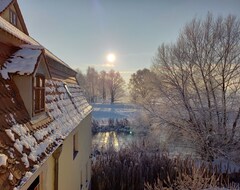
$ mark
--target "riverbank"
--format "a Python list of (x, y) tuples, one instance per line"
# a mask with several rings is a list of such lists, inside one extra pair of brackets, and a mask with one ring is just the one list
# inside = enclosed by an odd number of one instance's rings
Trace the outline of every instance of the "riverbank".
[(131, 134), (133, 133), (130, 127), (130, 123), (127, 118), (120, 119), (116, 119), (110, 118), (108, 119), (102, 120), (98, 120), (92, 119), (92, 133), (93, 135), (97, 133), (106, 132), (111, 132), (122, 133)]

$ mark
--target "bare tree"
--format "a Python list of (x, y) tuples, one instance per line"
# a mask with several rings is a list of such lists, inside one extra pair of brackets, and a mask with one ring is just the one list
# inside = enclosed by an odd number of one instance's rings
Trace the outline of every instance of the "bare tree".
[(89, 95), (87, 90), (86, 90), (87, 88), (86, 75), (84, 75), (80, 69), (76, 69), (77, 75), (76, 73), (76, 78), (78, 83), (82, 89), (86, 98), (89, 99)]
[(106, 87), (107, 75), (106, 71), (101, 71), (99, 74), (99, 82), (98, 80), (99, 84), (98, 89), (100, 93), (100, 95), (103, 101), (105, 101), (107, 96)]
[(198, 153), (209, 160), (221, 155), (227, 155), (227, 153), (240, 148), (240, 64), (240, 20), (235, 17), (230, 15), (225, 18), (219, 17), (215, 19), (209, 13), (204, 21), (194, 19), (188, 23), (181, 33), (176, 43), (171, 45), (163, 45), (159, 48), (152, 67), (152, 71), (156, 74), (155, 79), (151, 81), (155, 88), (151, 102), (146, 107), (152, 114), (156, 118), (161, 122), (173, 127), (175, 127), (182, 131), (191, 140), (198, 146)]
[(95, 102), (97, 97), (97, 93), (98, 77), (98, 72), (92, 67), (88, 67), (86, 76), (87, 88), (87, 89), (90, 99), (89, 101), (91, 102)]
[(111, 103), (116, 103), (114, 102), (122, 98), (124, 94), (124, 87), (125, 83), (122, 77), (119, 72), (115, 72), (114, 70), (110, 70), (107, 75), (107, 87), (110, 95)]

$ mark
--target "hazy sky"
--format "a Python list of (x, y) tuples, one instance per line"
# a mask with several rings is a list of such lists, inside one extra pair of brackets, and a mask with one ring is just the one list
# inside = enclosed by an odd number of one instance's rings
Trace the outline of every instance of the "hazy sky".
[(240, 0), (147, 0), (30, 0), (18, 0), (24, 18), (28, 29), (31, 36), (73, 68), (78, 68), (85, 72), (88, 66), (93, 66), (99, 71), (103, 69), (108, 70), (109, 68), (103, 66), (106, 62), (106, 54), (111, 53), (116, 53), (116, 60), (114, 69), (120, 71), (126, 79), (136, 70), (151, 66), (151, 61), (159, 45), (163, 43), (168, 43), (175, 42), (180, 31), (187, 22), (191, 21), (194, 17), (205, 18), (207, 12), (211, 12), (215, 16), (225, 16), (230, 13), (235, 15), (240, 19)]

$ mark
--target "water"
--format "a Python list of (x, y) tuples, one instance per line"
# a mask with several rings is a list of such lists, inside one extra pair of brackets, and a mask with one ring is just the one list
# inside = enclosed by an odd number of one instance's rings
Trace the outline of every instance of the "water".
[[(101, 123), (107, 122), (109, 118), (114, 119), (122, 119), (127, 118), (130, 122), (141, 114), (141, 109), (137, 106), (133, 104), (109, 104), (93, 104), (93, 118)], [(95, 134), (92, 139), (92, 143), (93, 149), (104, 150), (111, 148), (115, 149), (118, 152), (120, 148), (124, 148), (134, 142), (142, 142), (145, 137), (142, 135), (138, 135), (139, 131), (133, 131), (136, 133), (132, 135), (124, 133), (110, 132), (103, 132)], [(187, 142), (183, 142), (183, 138), (176, 139), (170, 138), (170, 142), (168, 139), (166, 142), (166, 135), (161, 130), (159, 133), (154, 132), (155, 136), (148, 138), (151, 142), (158, 144), (159, 148), (163, 150), (164, 149), (168, 150), (170, 154), (174, 155), (179, 154), (191, 155), (195, 154), (193, 148), (191, 147), (191, 143)], [(135, 130), (145, 130), (142, 128), (135, 128)]]
[(133, 135), (123, 133), (109, 132), (105, 132), (101, 133), (98, 133), (93, 136), (92, 140), (92, 144), (94, 149), (103, 150), (101, 149), (105, 150), (111, 147), (112, 148), (113, 148), (117, 151), (119, 151), (120, 148), (123, 148), (127, 146), (132, 143), (132, 142), (136, 140), (136, 137)]
[[(123, 133), (111, 132), (101, 132), (103, 133), (98, 133), (93, 136), (92, 141), (93, 150), (100, 150), (98, 151), (106, 150), (110, 148), (112, 148), (117, 151), (130, 145), (135, 142), (139, 143), (140, 142), (142, 143), (144, 139), (145, 145), (149, 139), (145, 138), (147, 136), (132, 135)], [(188, 144), (190, 143), (186, 142), (180, 141), (168, 143), (165, 143), (159, 139), (160, 141), (157, 147), (150, 147), (154, 149), (157, 149), (164, 150), (169, 152), (169, 155), (173, 156), (177, 155), (188, 156), (196, 157), (196, 153), (193, 147)]]

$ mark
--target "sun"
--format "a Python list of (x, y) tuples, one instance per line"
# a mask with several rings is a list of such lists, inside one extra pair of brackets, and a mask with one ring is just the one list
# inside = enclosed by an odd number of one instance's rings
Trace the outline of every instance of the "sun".
[(115, 62), (116, 58), (115, 54), (111, 53), (106, 56), (107, 61), (111, 63)]

